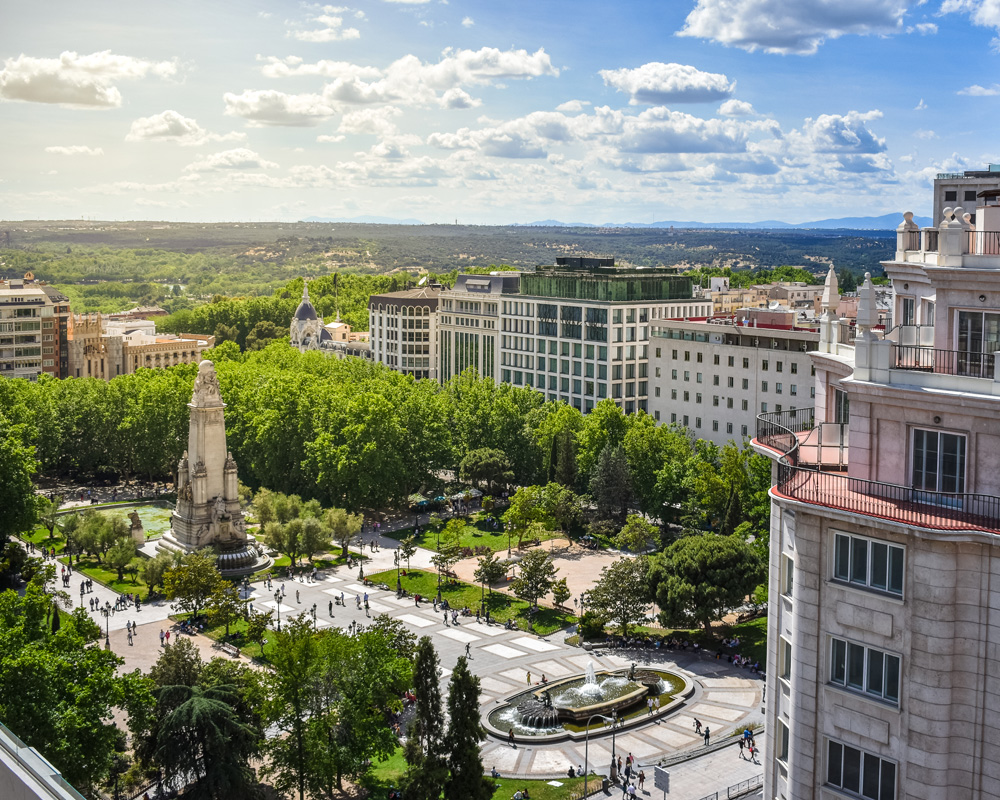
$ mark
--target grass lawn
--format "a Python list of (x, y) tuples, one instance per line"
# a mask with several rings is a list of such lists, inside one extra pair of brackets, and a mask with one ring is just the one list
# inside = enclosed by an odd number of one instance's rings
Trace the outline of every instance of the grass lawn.
[[(95, 557), (85, 557), (81, 559), (74, 557), (73, 569), (74, 575), (70, 582), (70, 596), (75, 598), (74, 592), (79, 592), (79, 582), (76, 578), (76, 573), (81, 573), (105, 585), (120, 594), (131, 593), (139, 595), (141, 600), (146, 600), (148, 596), (148, 589), (144, 595), (142, 590), (147, 589), (146, 584), (137, 576), (134, 583), (126, 572), (124, 579), (119, 581), (117, 577), (117, 571), (109, 568), (104, 563), (98, 563)], [(66, 559), (60, 558), (61, 562), (65, 563)]]
[[(503, 623), (511, 618), (520, 629), (528, 630), (528, 603), (503, 593), (496, 592), (490, 593), (487, 588), (485, 602), (493, 621)], [(453, 579), (445, 578), (441, 585), (442, 598), (447, 600), (451, 608), (460, 609), (468, 606), (473, 612), (480, 606), (482, 591), (480, 587)], [(431, 602), (437, 593), (437, 573), (413, 570), (401, 577), (402, 586), (412, 595), (419, 594)], [(542, 635), (547, 635), (577, 621), (572, 614), (560, 612), (541, 605), (534, 617), (534, 631)], [(396, 570), (366, 576), (373, 582), (386, 584), (392, 588), (396, 586)]]
[[(584, 778), (560, 779), (562, 786), (558, 787), (550, 786), (546, 781), (508, 778), (502, 776), (496, 781), (497, 787), (491, 800), (509, 800), (517, 789), (528, 789), (532, 800), (567, 800), (573, 790), (582, 789)], [(399, 781), (406, 769), (406, 764), (402, 754), (402, 748), (398, 748), (396, 752), (386, 760), (375, 764), (370, 775), (363, 783), (370, 791), (373, 798), (385, 797), (390, 787), (398, 787)], [(600, 777), (591, 775), (590, 784), (600, 786)], [(483, 766), (488, 770), (491, 766), (487, 763)]]
[(66, 544), (65, 539), (60, 536), (57, 529), (54, 537), (50, 540), (48, 530), (42, 526), (34, 530), (30, 533), (24, 533), (20, 534), (20, 538), (26, 542), (30, 542), (38, 546), (44, 546), (50, 548), (55, 548), (57, 552), (62, 552)]
[(689, 630), (667, 630), (658, 628), (640, 627), (635, 628), (634, 633), (639, 635), (660, 636), (667, 638), (675, 638), (696, 642), (707, 651), (713, 653), (720, 647), (721, 640), (736, 637), (741, 641), (737, 649), (739, 654), (760, 662), (763, 671), (766, 667), (767, 646), (766, 639), (767, 617), (763, 616), (743, 623), (716, 626), (708, 633), (701, 629)]
[[(270, 630), (263, 648), (263, 654), (259, 643), (249, 641), (245, 636), (247, 624), (243, 618), (230, 625), (230, 635), (226, 639), (224, 626), (211, 627), (201, 631), (204, 635), (216, 641), (225, 641), (239, 647), (243, 653), (249, 657), (259, 661), (269, 662), (275, 646), (273, 634)], [(187, 619), (191, 615), (186, 614), (171, 615), (171, 619), (179, 621)], [(283, 620), (287, 618), (288, 614), (284, 614)], [(221, 650), (218, 655), (225, 656)]]
[[(459, 539), (459, 546), (474, 550), (478, 547), (489, 546), (495, 553), (508, 548), (508, 537), (502, 526), (495, 530), (488, 524), (484, 513), (479, 513), (467, 518), (465, 527)], [(422, 548), (437, 552), (439, 548), (439, 532), (431, 526), (425, 526), (415, 538), (415, 543)], [(384, 534), (389, 537), (400, 541), (413, 533), (413, 529), (409, 528)], [(563, 532), (546, 530), (541, 533), (538, 538), (545, 540), (564, 537)], [(516, 536), (511, 539), (512, 545), (517, 546)]]

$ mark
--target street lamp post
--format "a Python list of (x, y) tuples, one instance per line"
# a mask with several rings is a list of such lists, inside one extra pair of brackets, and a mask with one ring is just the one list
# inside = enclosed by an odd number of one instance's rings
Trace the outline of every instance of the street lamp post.
[(84, 600), (83, 600), (85, 592), (85, 584), (81, 583), (80, 589), (81, 605), (81, 610), (83, 609), (84, 605)]
[(274, 594), (276, 604), (277, 620), (277, 631), (280, 632), (281, 630), (280, 616), (281, 594), (280, 590), (276, 590)]
[(508, 534), (508, 559), (510, 559), (512, 554), (512, 535), (513, 525), (509, 521), (506, 525)]
[(396, 567), (397, 571), (397, 597), (401, 594), (400, 564), (399, 553), (397, 549), (394, 553), (394, 563)]
[(110, 651), (109, 626), (109, 620), (111, 613), (111, 605), (109, 600), (102, 609), (102, 614), (104, 615), (106, 623), (106, 632), (105, 649)]
[(312, 615), (314, 624), (315, 628), (317, 624), (317, 604), (313, 602), (311, 610)]
[(587, 728), (587, 732), (585, 738), (585, 753), (584, 776), (584, 797), (588, 797), (588, 790), (587, 792), (589, 773), (589, 735), (591, 722), (596, 718), (601, 718), (607, 721), (612, 721), (611, 718), (601, 714), (594, 714), (588, 719)]

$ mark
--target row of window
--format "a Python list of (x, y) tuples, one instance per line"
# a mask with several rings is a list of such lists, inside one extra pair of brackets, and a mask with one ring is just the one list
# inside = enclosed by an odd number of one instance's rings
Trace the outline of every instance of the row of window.
[[(798, 374), (798, 362), (791, 362), (789, 366), (789, 372), (792, 374)], [(775, 361), (775, 371), (780, 373), (784, 371), (784, 361)], [(769, 359), (763, 359), (760, 364), (761, 370), (766, 371), (769, 369)], [(742, 360), (742, 366), (745, 370), (750, 369), (750, 359), (745, 357)], [(713, 354), (713, 362), (715, 366), (720, 366), (721, 359), (719, 354)], [(687, 362), (691, 361), (691, 351), (685, 350), (683, 356), (683, 361)], [(696, 352), (695, 354), (697, 363), (703, 363), (703, 352)], [(735, 356), (728, 356), (728, 367), (735, 367)], [(673, 348), (671, 358), (674, 360), (679, 360), (679, 351)], [(657, 347), (657, 357), (660, 357), (660, 349)]]
[[(680, 424), (686, 427), (690, 427), (690, 417), (687, 415), (680, 416), (676, 413), (670, 413), (670, 424)], [(720, 424), (718, 420), (712, 420), (712, 432), (719, 432), (720, 428)], [(730, 422), (726, 424), (726, 433), (732, 435), (734, 432), (734, 424)], [(744, 438), (748, 436), (748, 425), (741, 425), (741, 434)], [(702, 417), (695, 417), (695, 429), (702, 428)], [(654, 419), (660, 422), (660, 414), (659, 410), (654, 410)]]

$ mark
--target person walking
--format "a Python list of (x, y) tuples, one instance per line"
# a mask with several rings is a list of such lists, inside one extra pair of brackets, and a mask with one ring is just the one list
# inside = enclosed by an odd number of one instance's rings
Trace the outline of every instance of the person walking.
[(330, 618), (331, 617), (333, 617), (333, 600), (330, 600), (329, 603), (328, 608)]
[(295, 594), (296, 598), (296, 602), (298, 603), (302, 602), (300, 600), (300, 594), (299, 590), (296, 590)]
[(701, 722), (696, 717), (694, 720), (694, 726), (696, 733), (697, 734), (701, 734)]
[(168, 629), (165, 634), (165, 642), (166, 646), (169, 646), (170, 636), (170, 632)]
[(645, 775), (643, 770), (640, 770), (638, 776), (638, 789), (642, 792), (644, 785)]
[(653, 712), (653, 702), (652, 698), (648, 698), (647, 701), (648, 716), (651, 716)]
[(465, 645), (465, 653), (467, 658), (471, 658), (471, 654), (470, 643), (467, 642)]
[(508, 731), (508, 741), (511, 747), (516, 749), (516, 745), (513, 728)]
[[(739, 756), (741, 760), (745, 760), (744, 751), (744, 739), (741, 737), (739, 741)], [(752, 753), (752, 748), (751, 751)]]
[(704, 732), (704, 740), (705, 746), (709, 746), (710, 742), (710, 728), (706, 725)]
[(527, 683), (530, 687), (531, 683), (531, 674), (529, 670), (526, 674)]
[(159, 632), (159, 636), (161, 644), (161, 648), (162, 647), (164, 646), (165, 634), (163, 629), (161, 628)]

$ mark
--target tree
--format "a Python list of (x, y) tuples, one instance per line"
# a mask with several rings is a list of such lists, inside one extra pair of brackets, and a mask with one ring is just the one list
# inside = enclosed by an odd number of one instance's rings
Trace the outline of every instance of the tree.
[(404, 748), (407, 769), (402, 781), (402, 789), (407, 800), (438, 800), (448, 776), (448, 767), (445, 757), (445, 734), (438, 672), (439, 668), (438, 658), (430, 638), (424, 635), (418, 642), (413, 675), (414, 692), (416, 697), (415, 714)]
[(545, 518), (544, 501), (544, 489), (539, 486), (528, 486), (518, 488), (510, 502), (508, 509), (503, 516), (504, 522), (509, 525), (515, 536), (519, 547), (525, 536), (536, 531)]
[(577, 435), (577, 459), (578, 479), (584, 487), (589, 485), (600, 455), (607, 447), (615, 448), (623, 443), (628, 423), (623, 411), (614, 401), (609, 398), (600, 401), (591, 412), (583, 417), (581, 428)]
[(248, 725), (241, 721), (234, 707), (240, 702), (234, 686), (224, 685), (206, 689), (199, 686), (175, 685), (163, 687), (158, 694), (158, 704), (168, 709), (158, 727), (156, 757), (168, 779), (193, 773), (201, 790), (207, 797), (224, 800), (247, 792), (254, 784), (253, 773), (247, 761), (259, 754), (261, 737)]
[(655, 595), (664, 624), (679, 625), (701, 624), (707, 631), (713, 621), (720, 619), (728, 610), (740, 604), (760, 582), (764, 567), (762, 558), (756, 549), (738, 536), (721, 536), (714, 534), (697, 534), (684, 537), (671, 545), (667, 550), (651, 558), (648, 579), (649, 591)]
[(136, 674), (118, 675), (122, 659), (94, 644), (101, 632), (81, 608), (63, 617), (55, 633), (45, 615), (51, 611), (51, 599), (44, 590), (44, 574), (40, 574), (27, 585), (22, 596), (12, 591), (0, 592), (0, 718), (27, 746), (36, 748), (71, 784), (88, 793), (109, 774), (120, 736), (114, 718), (114, 710), (140, 695), (141, 682)]
[(512, 582), (511, 586), (516, 596), (531, 603), (533, 607), (537, 608), (538, 600), (550, 591), (554, 583), (557, 571), (548, 551), (538, 548), (525, 553), (519, 565), (519, 576)]
[(304, 523), (301, 519), (295, 518), (286, 523), (278, 521), (270, 522), (265, 526), (263, 534), (265, 539), (270, 547), (289, 558), (291, 565), (295, 566), (302, 552), (302, 538), (304, 527)]
[(402, 539), (398, 547), (398, 551), (400, 559), (405, 559), (407, 567), (408, 572), (410, 568), (410, 559), (417, 552), (417, 547), (414, 534), (410, 534)]
[(238, 589), (230, 583), (224, 581), (219, 583), (207, 601), (206, 608), (209, 620), (212, 626), (225, 625), (225, 637), (229, 638), (230, 625), (243, 618), (246, 610), (246, 605), (240, 597)]
[(493, 594), (492, 585), (500, 581), (504, 576), (506, 572), (506, 564), (497, 557), (496, 553), (492, 552), (487, 555), (480, 557), (477, 562), (477, 566), (473, 578), (483, 586), (483, 594), (485, 597), (485, 587), (490, 585), (490, 594)]
[(392, 651), (404, 659), (407, 663), (412, 663), (416, 650), (417, 638), (406, 625), (384, 613), (376, 616), (368, 626), (366, 632), (377, 632), (384, 637)]
[(342, 556), (346, 558), (348, 554), (348, 546), (353, 538), (360, 532), (364, 520), (360, 514), (352, 514), (341, 508), (331, 508), (326, 512), (325, 523), (331, 532), (333, 540), (337, 542), (342, 548)]
[(187, 555), (182, 564), (167, 571), (164, 576), (164, 584), (167, 598), (173, 602), (182, 610), (190, 613), (193, 618), (199, 615), (208, 599), (226, 582), (219, 573), (213, 556), (210, 552), (198, 551)]
[(543, 506), (546, 514), (552, 518), (569, 539), (570, 530), (578, 525), (584, 519), (579, 496), (571, 489), (561, 483), (551, 482), (545, 486)]
[(10, 537), (32, 528), (37, 520), (38, 508), (31, 478), (37, 467), (34, 447), (25, 444), (29, 433), (24, 425), (12, 425), (5, 415), (0, 412), (0, 508), (4, 509), (0, 517), (0, 546), (4, 545)]
[(571, 598), (571, 592), (568, 586), (566, 578), (562, 578), (554, 583), (552, 590), (553, 599), (557, 606), (562, 607)]
[(460, 656), (457, 662), (449, 683), (448, 708), (449, 725), (445, 738), (450, 773), (444, 785), (444, 800), (490, 800), (494, 793), (492, 782), (485, 778), (479, 743), (486, 739), (486, 733), (480, 721), (480, 680), (469, 671), (466, 656)]
[(659, 533), (657, 526), (650, 524), (641, 515), (628, 515), (625, 526), (620, 530), (615, 539), (615, 544), (618, 549), (630, 551), (634, 553), (644, 553), (656, 539)]
[(53, 540), (56, 528), (59, 527), (59, 508), (63, 498), (57, 494), (51, 502), (48, 498), (38, 497), (38, 515), (40, 523), (48, 530), (48, 539)]
[(297, 788), (299, 800), (304, 800), (309, 764), (309, 754), (307, 746), (308, 724), (311, 690), (319, 665), (318, 639), (311, 622), (302, 615), (288, 620), (280, 632), (274, 632), (275, 642), (271, 657), (273, 669), (268, 681), (269, 697), (265, 717), (281, 734), (267, 741), (269, 760), (265, 773), (273, 776), (275, 788), (282, 794)]
[(332, 547), (331, 535), (318, 518), (310, 517), (303, 522), (301, 542), (301, 549), (311, 565), (315, 555), (329, 552)]
[(632, 626), (644, 622), (648, 614), (649, 604), (646, 582), (647, 562), (643, 556), (635, 558), (622, 558), (603, 568), (597, 582), (588, 592), (588, 607), (601, 617), (617, 624), (623, 637), (627, 637)]
[(262, 657), (263, 655), (263, 650), (272, 617), (272, 612), (262, 613), (264, 612), (250, 611), (248, 616), (245, 634), (248, 640), (257, 643), (260, 647)]
[(602, 450), (594, 467), (590, 483), (590, 490), (596, 504), (598, 514), (605, 519), (615, 519), (619, 524), (624, 523), (628, 508), (632, 500), (631, 475), (623, 449), (619, 446), (610, 446)]
[(448, 573), (451, 569), (461, 558), (461, 550), (457, 545), (450, 543), (443, 543), (439, 552), (432, 556), (431, 561), (438, 571), (438, 585), (440, 586), (442, 575)]
[(456, 518), (452, 518), (446, 524), (440, 535), (440, 538), (446, 546), (461, 547), (461, 540), (466, 528), (466, 523), (464, 519)]
[(282, 338), (287, 334), (287, 330), (279, 329), (273, 322), (267, 321), (262, 321), (257, 323), (246, 337), (246, 345), (245, 349), (248, 351), (261, 350), (273, 341)]
[(182, 685), (193, 686), (198, 683), (204, 664), (199, 651), (189, 638), (178, 637), (176, 642), (171, 647), (162, 649), (156, 662), (150, 669), (149, 676), (157, 688), (174, 685)]
[(119, 581), (123, 580), (123, 575), (124, 571), (136, 556), (137, 552), (136, 543), (130, 538), (117, 540), (109, 549), (106, 554), (106, 565), (111, 568), (117, 570), (117, 576)]
[(140, 566), (139, 572), (142, 579), (147, 585), (150, 593), (158, 586), (162, 587), (165, 574), (170, 568), (174, 566), (174, 557), (169, 553), (159, 552), (152, 558), (142, 560)]
[(506, 485), (513, 482), (514, 476), (509, 459), (503, 451), (492, 448), (485, 447), (469, 451), (461, 461), (459, 468), (459, 474), (460, 480), (470, 482), (478, 488), (485, 482), (487, 490), (492, 493), (498, 486)]

